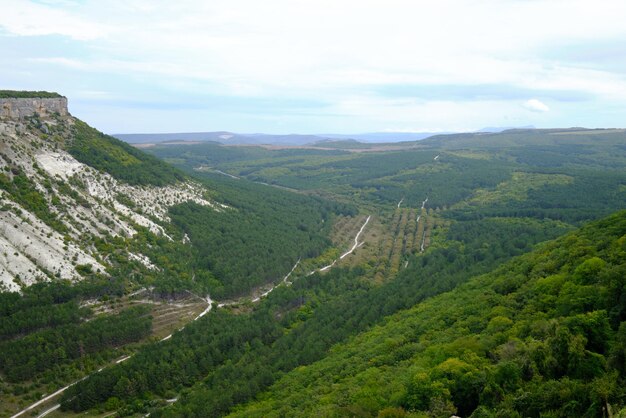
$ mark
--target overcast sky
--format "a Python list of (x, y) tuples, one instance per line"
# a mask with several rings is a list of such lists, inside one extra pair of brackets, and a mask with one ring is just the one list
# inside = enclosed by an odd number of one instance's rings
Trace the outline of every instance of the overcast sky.
[(379, 131), (466, 131), (488, 126), (585, 127), (626, 127), (626, 1), (547, 0), (455, 1), (441, 0), (164, 0), (0, 0), (0, 88), (56, 91), (70, 98), (70, 112), (107, 133), (207, 131), (286, 133), (355, 133)]

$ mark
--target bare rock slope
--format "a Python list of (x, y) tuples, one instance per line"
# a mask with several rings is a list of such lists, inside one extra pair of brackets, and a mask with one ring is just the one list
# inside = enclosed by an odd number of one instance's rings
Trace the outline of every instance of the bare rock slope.
[[(169, 221), (167, 209), (173, 205), (189, 201), (223, 211), (226, 207), (209, 200), (203, 186), (190, 181), (180, 181), (166, 186), (138, 185), (128, 184), (78, 161), (66, 149), (72, 141), (72, 128), (76, 121), (67, 111), (66, 98), (14, 98), (0, 100), (0, 290), (19, 290), (22, 286), (45, 280), (63, 279), (80, 280), (84, 271), (106, 272), (108, 258), (93, 246), (85, 245), (86, 237), (131, 237), (142, 227), (148, 228), (152, 233), (167, 236), (164, 226)], [(127, 253), (127, 257), (153, 269), (154, 265), (144, 254)]]

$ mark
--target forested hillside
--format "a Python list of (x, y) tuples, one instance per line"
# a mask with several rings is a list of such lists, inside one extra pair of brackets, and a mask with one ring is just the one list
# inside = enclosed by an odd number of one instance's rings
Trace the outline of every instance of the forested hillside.
[(370, 153), (352, 152), (353, 148), (331, 150), (298, 148), (271, 150), (258, 147), (227, 147), (212, 143), (159, 145), (145, 150), (182, 168), (198, 172), (219, 171), (253, 180), (340, 198), (346, 197), (365, 205), (373, 203), (384, 205), (396, 203), (402, 199), (405, 205), (418, 206), (428, 196), (430, 207), (450, 208), (477, 193), (494, 189), (498, 184), (516, 182), (517, 193), (500, 194), (501, 205), (489, 207), (490, 213), (478, 213), (473, 206), (461, 216), (518, 216), (547, 217), (574, 223), (608, 214), (626, 201), (625, 147), (626, 135), (623, 130), (519, 130), (493, 134), (477, 133), (438, 136), (414, 143), (404, 143), (405, 150), (398, 151), (394, 146), (370, 146)]
[[(578, 279), (587, 267), (621, 272), (619, 245), (624, 221), (623, 212), (542, 247), (545, 243), (623, 207), (626, 196), (626, 156), (619, 144), (620, 132), (543, 132), (448, 136), (406, 148), (280, 149), (226, 147), (212, 143), (163, 145), (149, 149), (165, 163), (75, 121), (65, 140), (55, 142), (100, 171), (78, 177), (70, 170), (66, 178), (48, 173), (71, 160), (53, 153), (31, 179), (28, 164), (6, 170), (1, 186), (10, 198), (7, 208), (15, 215), (19, 206), (62, 234), (74, 230), (66, 215), (70, 197), (82, 208), (105, 208), (119, 215), (95, 226), (126, 222), (134, 233), (70, 233), (70, 238), (104, 264), (101, 270), (75, 262), (81, 285), (62, 283), (25, 287), (24, 297), (6, 292), (7, 308), (0, 314), (2, 391), (10, 401), (6, 411), (15, 411), (48, 392), (61, 391), (33, 410), (54, 417), (74, 414), (136, 416), (222, 416), (226, 415), (347, 416), (470, 416), (537, 416), (542, 413), (600, 416), (603, 408), (595, 393), (605, 393), (604, 407), (622, 408), (621, 374), (614, 355), (622, 314), (619, 279)], [(603, 346), (585, 332), (590, 325), (602, 330)], [(561, 365), (576, 346), (580, 357), (570, 366)], [(110, 191), (102, 194), (100, 176), (111, 176)], [(31, 120), (28, 129), (36, 133), (40, 125)], [(58, 191), (64, 196), (60, 203), (51, 196)]]
[(171, 166), (115, 138), (97, 131), (78, 119), (72, 129), (72, 135), (67, 148), (70, 154), (79, 161), (88, 165), (98, 170), (106, 172), (118, 179), (131, 184), (161, 186), (174, 183), (185, 179), (182, 174)]
[[(506, 243), (512, 235), (527, 236), (526, 246), (555, 234), (551, 226), (538, 223), (501, 225), (484, 223), (481, 227), (459, 228), (455, 233), (457, 241), (450, 241), (451, 248), (434, 250), (413, 263), (394, 280), (381, 287), (364, 278), (364, 268), (331, 270), (327, 275), (318, 273), (300, 278), (290, 287), (279, 287), (249, 314), (240, 313), (212, 315), (177, 334), (169, 341), (154, 346), (118, 367), (106, 370), (71, 388), (64, 397), (66, 409), (85, 410), (115, 397), (115, 405), (126, 404), (127, 412), (147, 410), (159, 397), (166, 397), (197, 380), (212, 382), (207, 386), (200, 384), (195, 386), (196, 391), (176, 404), (177, 409), (196, 399), (198, 404), (193, 406), (196, 416), (220, 416), (236, 404), (250, 399), (286, 371), (321, 359), (333, 344), (340, 342), (381, 321), (385, 316), (410, 307), (428, 297), (451, 289), (474, 273), (486, 272), (501, 260), (520, 253), (520, 249)], [(118, 380), (128, 378), (134, 390), (121, 392), (114, 390)], [(489, 257), (481, 257), (486, 239), (491, 240)], [(449, 264), (451, 256), (457, 259)]]
[[(218, 299), (249, 293), (253, 287), (277, 280), (286, 274), (298, 259), (315, 258), (331, 245), (327, 235), (336, 215), (355, 215), (357, 209), (353, 206), (301, 195), (267, 186), (262, 186), (220, 177), (214, 178), (203, 178), (201, 182), (217, 193), (220, 199), (232, 209), (217, 212), (192, 203), (181, 204), (172, 208), (170, 214), (173, 224), (189, 235), (193, 258), (184, 260), (185, 264), (191, 262), (197, 276), (209, 271), (217, 282), (209, 285), (205, 290)], [(183, 260), (171, 260), (174, 264)]]
[(98, 131), (70, 115), (57, 94), (36, 92), (9, 93), (14, 105), (0, 120), (0, 289), (0, 416), (9, 416), (48, 393), (53, 393), (132, 354), (145, 344), (160, 340), (210, 310), (211, 298), (253, 297), (280, 282), (300, 259), (315, 258), (334, 246), (329, 237), (335, 217), (356, 215), (356, 207), (249, 182), (235, 182), (223, 177), (195, 179), (159, 159)]
[[(256, 401), (232, 414), (241, 417), (297, 416), (448, 416), (454, 414), (477, 417), (603, 416), (624, 406), (626, 369), (626, 212), (622, 211), (549, 243), (498, 268), (494, 272), (474, 278), (453, 291), (428, 300), (411, 309), (387, 318), (383, 324), (343, 345), (335, 346), (325, 359), (310, 366), (296, 369), (282, 378)], [(187, 411), (198, 407), (191, 401)]]

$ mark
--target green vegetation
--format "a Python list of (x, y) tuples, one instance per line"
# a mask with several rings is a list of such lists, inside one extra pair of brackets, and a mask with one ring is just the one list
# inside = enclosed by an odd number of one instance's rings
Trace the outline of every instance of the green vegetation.
[(4, 90), (0, 90), (0, 99), (5, 98), (60, 98), (65, 97), (59, 94), (54, 92), (38, 91), (24, 91)]
[[(471, 197), (477, 190), (488, 191), (503, 183), (523, 188), (527, 198), (492, 209), (490, 216), (519, 216), (548, 217), (576, 223), (609, 214), (626, 200), (626, 192), (622, 186), (626, 184), (624, 143), (626, 136), (622, 130), (522, 130), (493, 134), (468, 134), (448, 135), (406, 144), (407, 149), (351, 154), (348, 147), (341, 150), (319, 150), (301, 149), (269, 150), (258, 147), (228, 147), (215, 144), (179, 145), (162, 145), (147, 150), (187, 170), (216, 170), (258, 181), (343, 199), (347, 197), (364, 205), (388, 205), (404, 199), (404, 205), (417, 206), (428, 196), (430, 207), (449, 207)], [(536, 182), (542, 176), (569, 180)], [(462, 216), (475, 215), (474, 207)]]
[(0, 335), (3, 339), (27, 334), (35, 330), (71, 323), (79, 323), (82, 319), (87, 318), (91, 315), (91, 310), (84, 308), (80, 308), (78, 302), (80, 298), (97, 297), (105, 295), (121, 295), (123, 290), (120, 284), (106, 280), (87, 280), (73, 286), (61, 281), (35, 284), (26, 288), (22, 294), (14, 292), (6, 292), (0, 293)]
[[(327, 237), (334, 218), (339, 214), (352, 215), (356, 213), (354, 206), (336, 203), (271, 187), (233, 180), (219, 176), (206, 176), (198, 179), (212, 192), (212, 197), (228, 206), (217, 209), (188, 202), (171, 207), (169, 213), (172, 222), (164, 225), (166, 232), (173, 240), (163, 235), (155, 235), (147, 229), (136, 226), (138, 233), (131, 238), (105, 236), (86, 241), (84, 245), (92, 245), (102, 254), (109, 254), (108, 261), (112, 266), (107, 270), (112, 277), (124, 277), (142, 285), (154, 287), (154, 292), (163, 297), (176, 297), (187, 291), (202, 295), (210, 294), (213, 298), (220, 299), (249, 293), (256, 287), (281, 280), (299, 259), (316, 257), (331, 245)], [(145, 254), (158, 269), (148, 269), (139, 262), (127, 259), (127, 252)]]
[(496, 416), (602, 416), (611, 404), (623, 406), (626, 372), (624, 351), (626, 276), (626, 212), (623, 211), (544, 246), (501, 267), (487, 275), (475, 278), (451, 292), (429, 300), (409, 310), (388, 318), (384, 324), (342, 346), (335, 347), (326, 359), (306, 368), (300, 368), (284, 377), (256, 402), (243, 409), (234, 416), (347, 415), (371, 416), (394, 409), (400, 417), (419, 410), (418, 416), (439, 416), (456, 413), (463, 416), (489, 417)]
[[(32, 181), (22, 172), (16, 168), (8, 174), (0, 173), (0, 189), (7, 191), (13, 200), (20, 205), (31, 212), (44, 222), (57, 231), (62, 233), (67, 231), (67, 227), (59, 220), (55, 213), (51, 211), (46, 198), (36, 188)], [(0, 210), (6, 210), (5, 207)]]
[(355, 208), (297, 194), (271, 187), (254, 185), (247, 182), (221, 178), (212, 180), (208, 177), (202, 181), (230, 207), (219, 211), (191, 203), (177, 205), (170, 210), (171, 221), (190, 237), (194, 256), (184, 262), (192, 262), (196, 274), (209, 270), (218, 283), (208, 288), (212, 296), (219, 298), (248, 292), (254, 287), (268, 282), (280, 280), (299, 258), (314, 258), (330, 245), (327, 236), (334, 214), (355, 214)]
[(174, 183), (184, 179), (183, 174), (169, 165), (117, 139), (97, 131), (81, 121), (76, 120), (73, 128), (72, 137), (68, 144), (67, 149), (78, 161), (110, 174), (117, 179), (135, 185), (152, 185), (161, 186)]
[(149, 308), (142, 306), (125, 309), (120, 314), (95, 318), (83, 324), (70, 324), (35, 332), (19, 339), (6, 342), (0, 345), (0, 368), (9, 380), (15, 382), (31, 378), (44, 371), (103, 350), (116, 347), (139, 340), (149, 335), (151, 328), (151, 318), (148, 314)]
[[(187, 202), (170, 208), (171, 223), (161, 223), (170, 239), (139, 227), (135, 237), (84, 237), (82, 244), (107, 258), (109, 276), (123, 279), (127, 288), (151, 287), (151, 295), (170, 299), (211, 295), (215, 301), (239, 298), (191, 323), (165, 341), (146, 343), (133, 357), (78, 382), (63, 394), (61, 410), (101, 414), (115, 410), (120, 416), (185, 417), (227, 416), (425, 416), (522, 417), (604, 416), (625, 407), (626, 399), (625, 332), (626, 312), (626, 211), (596, 222), (586, 223), (621, 209), (626, 198), (626, 160), (623, 131), (515, 131), (494, 135), (455, 135), (409, 144), (407, 149), (360, 152), (367, 148), (333, 141), (333, 149), (267, 149), (259, 147), (227, 147), (212, 143), (155, 146), (151, 151), (179, 168), (151, 171), (151, 159), (77, 123), (77, 144), (84, 144), (82, 155), (98, 167), (135, 184), (165, 184), (192, 176), (208, 188), (211, 200), (225, 204), (218, 210)], [(7, 351), (0, 365), (5, 381), (39, 380), (82, 375), (66, 372), (113, 358), (111, 347), (138, 340), (149, 331), (149, 319), (141, 309), (100, 316), (80, 305), (81, 297), (30, 297), (27, 290), (22, 308), (16, 294), (0, 300), (0, 349)], [(364, 244), (330, 270), (310, 274), (313, 269), (329, 264), (352, 245), (354, 235), (369, 214), (373, 217), (360, 238)], [(257, 304), (249, 300), (265, 285), (280, 281), (300, 259), (290, 278), (293, 284), (279, 286)], [(128, 258), (128, 252), (147, 255), (156, 270)], [(79, 336), (94, 351), (77, 351), (68, 333)], [(7, 174), (5, 183), (11, 194), (20, 197)], [(117, 200), (132, 207), (131, 198), (119, 193)], [(28, 350), (44, 340), (43, 349)], [(17, 351), (34, 358), (30, 364)], [(48, 288), (33, 288), (36, 295)]]
[(131, 308), (123, 311), (117, 315), (95, 317), (91, 309), (79, 306), (81, 301), (90, 298), (119, 296), (123, 294), (122, 282), (105, 279), (88, 279), (76, 285), (61, 281), (50, 283), (35, 284), (25, 289), (23, 295), (9, 292), (0, 293), (0, 331), (2, 339), (0, 343), (0, 370), (7, 381), (15, 383), (40, 377), (44, 383), (64, 374), (74, 374), (74, 370), (116, 355), (111, 349), (145, 337), (151, 328), (151, 320), (144, 307)]
[[(396, 279), (380, 287), (361, 279), (364, 269), (335, 269), (324, 275), (318, 274), (298, 278), (291, 287), (279, 287), (250, 314), (231, 315), (221, 311), (187, 327), (167, 342), (156, 344), (119, 366), (108, 369), (78, 384), (66, 393), (64, 408), (78, 411), (93, 407), (114, 397), (124, 405), (140, 405), (138, 411), (148, 408), (155, 396), (164, 397), (170, 391), (178, 391), (201, 379), (206, 383), (195, 387), (190, 395), (176, 404), (194, 416), (220, 416), (237, 404), (251, 399), (285, 372), (321, 359), (332, 345), (355, 335), (382, 320), (384, 316), (412, 306), (428, 297), (448, 290), (467, 279), (470, 275), (487, 271), (500, 261), (523, 251), (535, 242), (558, 233), (553, 225), (536, 222), (512, 223), (486, 222), (482, 225), (462, 227), (454, 230), (455, 244), (429, 253), (413, 262)], [(121, 379), (129, 379), (134, 391), (126, 394), (116, 392), (115, 387)], [(513, 236), (528, 240), (519, 249), (510, 241)], [(489, 238), (489, 247), (483, 246)]]

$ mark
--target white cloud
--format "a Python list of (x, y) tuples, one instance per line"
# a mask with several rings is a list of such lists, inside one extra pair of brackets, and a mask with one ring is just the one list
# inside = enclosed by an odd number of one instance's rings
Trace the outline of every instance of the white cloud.
[[(0, 13), (0, 26), (12, 35), (23, 36), (61, 35), (82, 41), (91, 40), (105, 36), (108, 30), (105, 26), (98, 22), (64, 10), (56, 8), (52, 5), (47, 5), (18, 0), (4, 0), (2, 4), (2, 13)], [(67, 3), (63, 2), (59, 5), (67, 6)]]
[[(260, 2), (253, 0), (190, 0), (183, 2), (135, 0), (88, 0), (79, 6), (58, 8), (22, 0), (7, 0), (10, 4), (3, 8), (0, 23), (8, 32), (18, 35), (58, 34), (81, 40), (93, 40), (98, 54), (106, 55), (106, 60), (166, 63), (181, 70), (178, 74), (202, 72), (208, 77), (218, 74), (227, 74), (241, 82), (247, 80), (270, 86), (289, 85), (299, 88), (315, 85), (312, 90), (327, 84), (449, 83), (506, 82), (526, 86), (544, 78), (556, 80), (568, 65), (538, 61), (532, 51), (548, 42), (626, 36), (626, 29), (620, 17), (626, 15), (626, 3), (616, 0), (607, 0), (603, 8), (583, 0), (549, 0), (528, 2), (483, 0), (479, 1), (444, 0), (437, 2), (417, 2), (410, 0), (321, 0), (317, 1), (271, 0)], [(532, 31), (526, 26), (532, 21)]]
[(540, 101), (536, 99), (530, 99), (523, 103), (523, 107), (527, 109), (528, 110), (535, 112), (548, 112), (550, 109), (547, 105)]
[[(329, 108), (343, 110), (354, 96), (369, 103), (395, 99), (378, 92), (381, 86), (425, 85), (431, 86), (492, 85), (542, 91), (528, 94), (550, 99), (549, 91), (569, 91), (591, 99), (626, 103), (626, 75), (613, 68), (597, 66), (592, 68), (573, 61), (549, 59), (541, 55), (546, 48), (579, 42), (624, 42), (626, 38), (626, 1), (606, 0), (601, 4), (587, 0), (492, 0), (417, 2), (413, 0), (217, 0), (188, 0), (177, 2), (166, 0), (52, 1), (4, 0), (0, 21), (0, 30), (13, 36), (62, 35), (80, 46), (81, 53), (65, 56), (55, 49), (54, 56), (30, 56), (30, 63), (49, 70), (48, 77), (72, 71), (81, 81), (80, 89), (99, 91), (101, 75), (114, 75), (119, 82), (156, 87), (153, 91), (250, 97), (302, 99), (333, 103)], [(430, 105), (419, 103), (423, 110), (434, 112), (437, 116), (436, 126), (446, 126), (444, 107), (451, 108), (448, 121), (472, 113), (477, 104), (461, 105), (442, 95)], [(509, 115), (530, 115), (524, 108), (545, 113), (548, 109), (544, 103), (528, 101), (521, 107), (517, 95), (505, 106)], [(407, 119), (394, 118), (394, 126), (414, 126), (411, 117), (416, 103), (395, 103), (392, 107)], [(0, 74), (6, 79), (10, 68)], [(390, 119), (395, 114), (383, 112)]]

